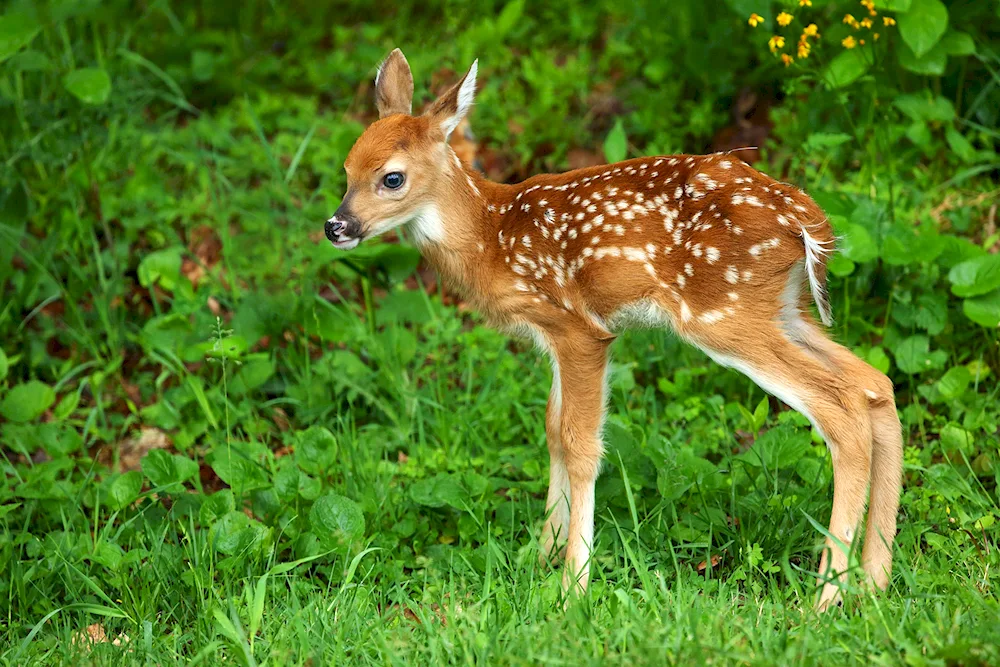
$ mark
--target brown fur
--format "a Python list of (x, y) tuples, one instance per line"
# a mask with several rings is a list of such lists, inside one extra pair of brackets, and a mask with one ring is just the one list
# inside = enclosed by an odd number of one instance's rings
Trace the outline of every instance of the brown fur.
[[(546, 417), (551, 469), (543, 547), (546, 554), (566, 537), (566, 588), (586, 587), (593, 536), (593, 490), (601, 459), (608, 347), (620, 327), (633, 323), (666, 325), (722, 363), (736, 368), (808, 416), (828, 441), (833, 459), (835, 488), (829, 540), (820, 568), (827, 581), (819, 602), (824, 608), (838, 598), (838, 584), (847, 569), (847, 548), (856, 538), (871, 480), (871, 506), (862, 562), (870, 580), (882, 589), (888, 584), (901, 474), (902, 440), (890, 380), (829, 339), (808, 313), (809, 302), (823, 303), (826, 256), (834, 237), (820, 207), (797, 188), (771, 179), (730, 154), (653, 157), (535, 177), (514, 186), (492, 183), (463, 163), (447, 145), (448, 134), (469, 108), (476, 67), (418, 118), (401, 113), (385, 114), (360, 137), (347, 159), (349, 214), (360, 222), (363, 238), (410, 221), (417, 245), (444, 276), (498, 325), (533, 337), (553, 361), (554, 382)], [(412, 97), (412, 79), (401, 53), (395, 50), (384, 65), (376, 88), (380, 107), (398, 109)], [(406, 173), (406, 186), (388, 192), (380, 183), (389, 169)]]

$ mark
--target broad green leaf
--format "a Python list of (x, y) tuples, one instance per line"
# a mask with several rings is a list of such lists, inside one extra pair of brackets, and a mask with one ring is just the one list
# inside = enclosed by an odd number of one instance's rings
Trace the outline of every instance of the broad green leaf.
[(805, 144), (806, 149), (815, 151), (839, 146), (854, 140), (854, 136), (844, 133), (811, 133), (807, 138)]
[(143, 478), (141, 473), (137, 471), (129, 471), (116, 478), (112, 483), (110, 489), (110, 496), (109, 503), (113, 509), (119, 510), (124, 508), (136, 500), (140, 494), (143, 482)]
[(351, 252), (351, 261), (362, 267), (377, 269), (385, 273), (391, 282), (399, 282), (406, 279), (416, 268), (421, 258), (420, 252), (415, 248), (396, 244), (382, 243), (368, 245), (364, 244)]
[(87, 104), (94, 105), (102, 104), (107, 101), (111, 91), (111, 81), (107, 72), (99, 68), (84, 68), (71, 71), (63, 77), (63, 84), (68, 91), (81, 101)]
[(844, 277), (852, 274), (856, 267), (855, 263), (851, 260), (845, 257), (842, 253), (839, 252), (830, 257), (827, 263), (827, 270), (833, 275), (839, 277)]
[(244, 362), (230, 386), (230, 391), (242, 395), (261, 386), (274, 375), (275, 369), (274, 361), (268, 357)]
[(50, 386), (36, 380), (14, 386), (9, 390), (0, 403), (0, 413), (4, 418), (13, 422), (26, 422), (33, 421), (44, 413), (55, 402), (55, 392)]
[(228, 451), (224, 448), (220, 448), (215, 451), (211, 465), (214, 472), (231, 487), (239, 492), (244, 492), (269, 486), (268, 481), (261, 466), (250, 460), (241, 452), (236, 450)]
[(200, 49), (194, 49), (191, 53), (191, 68), (193, 77), (196, 81), (203, 82), (209, 81), (213, 77), (215, 70), (215, 56), (210, 52)]
[(975, 43), (971, 35), (962, 31), (949, 30), (941, 40), (940, 45), (948, 55), (957, 56), (973, 55), (977, 52)]
[(900, 34), (903, 40), (918, 58), (929, 52), (947, 31), (949, 18), (946, 6), (939, 0), (912, 0), (909, 11), (899, 16), (897, 20)]
[(930, 352), (928, 337), (923, 335), (915, 335), (902, 340), (893, 349), (897, 366), (907, 374), (917, 374), (929, 370), (941, 368), (947, 360), (947, 353), (941, 350)]
[(205, 356), (217, 359), (233, 359), (240, 360), (249, 348), (249, 344), (242, 336), (236, 335), (230, 335), (219, 340), (215, 340)]
[(164, 290), (173, 291), (181, 277), (182, 255), (182, 247), (172, 247), (162, 250), (153, 252), (147, 255), (140, 261), (137, 272), (140, 284), (144, 287), (149, 288), (158, 282)]
[(947, 62), (948, 55), (942, 46), (938, 45), (922, 56), (916, 56), (910, 48), (902, 44), (897, 51), (897, 58), (900, 65), (908, 71), (927, 76), (939, 76), (943, 75)]
[(523, 13), (525, 5), (525, 0), (513, 0), (504, 6), (496, 20), (494, 38), (499, 38), (507, 34), (519, 21)]
[(890, 360), (884, 349), (880, 346), (874, 346), (868, 351), (867, 358), (868, 363), (878, 370), (883, 373), (888, 373), (890, 366)]
[(988, 364), (979, 359), (966, 363), (966, 367), (969, 371), (973, 382), (977, 384), (991, 375), (991, 369)]
[(78, 429), (63, 424), (49, 423), (32, 425), (40, 429), (41, 443), (46, 452), (53, 458), (61, 458), (79, 450), (83, 447), (83, 437)]
[(89, 555), (89, 559), (113, 571), (118, 568), (125, 554), (124, 550), (119, 545), (105, 541), (101, 541), (93, 553)]
[(933, 261), (942, 250), (937, 234), (927, 230), (922, 230), (919, 234), (911, 228), (897, 225), (892, 227), (886, 235), (882, 245), (881, 255), (885, 263), (896, 266), (904, 266)]
[(424, 506), (439, 508), (447, 505), (459, 509), (469, 509), (469, 494), (454, 475), (441, 473), (433, 477), (415, 482), (410, 489), (411, 498), (417, 503)]
[(73, 391), (68, 393), (61, 399), (56, 407), (53, 411), (53, 415), (56, 420), (64, 420), (71, 416), (78, 406), (80, 401), (81, 395), (79, 391)]
[(9, 370), (9, 362), (7, 357), (3, 349), (0, 349), (0, 381), (2, 381), (7, 377)]
[(879, 11), (908, 12), (911, 6), (912, 0), (879, 0), (877, 7)]
[(0, 17), (0, 63), (9, 58), (22, 48), (31, 42), (42, 27), (32, 18), (24, 14), (12, 13)]
[(239, 510), (229, 512), (218, 519), (209, 531), (209, 538), (214, 545), (216, 550), (227, 555), (232, 555), (244, 552), (251, 547), (260, 538), (262, 526)]
[(199, 511), (199, 520), (205, 526), (209, 526), (213, 524), (221, 517), (235, 510), (235, 500), (231, 489), (224, 489), (213, 494), (205, 499)]
[(915, 325), (927, 331), (931, 335), (938, 335), (944, 330), (948, 320), (947, 299), (946, 295), (941, 293), (922, 294), (917, 300), (916, 307)]
[(298, 479), (300, 471), (291, 466), (285, 466), (278, 471), (274, 476), (273, 489), (279, 499), (285, 502), (290, 502), (294, 501), (298, 492)]
[(411, 290), (399, 290), (388, 293), (377, 306), (376, 314), (380, 325), (393, 322), (419, 324), (423, 324), (433, 319), (433, 313), (427, 301), (418, 293)]
[(326, 427), (318, 426), (313, 426), (297, 435), (298, 441), (295, 448), (295, 458), (298, 465), (307, 472), (319, 475), (325, 474), (333, 465), (337, 451), (337, 443), (335, 437)]
[(362, 537), (365, 530), (365, 520), (361, 508), (353, 501), (343, 496), (331, 493), (316, 499), (309, 513), (309, 519), (312, 530), (319, 538), (322, 543), (331, 547), (350, 543)]
[(914, 121), (907, 129), (905, 136), (916, 145), (926, 150), (930, 149), (933, 140), (933, 136), (927, 123), (923, 121)]
[(627, 155), (627, 138), (622, 121), (619, 117), (604, 141), (603, 148), (605, 159), (609, 164), (621, 161), (625, 159)]
[(912, 120), (917, 121), (930, 121), (949, 122), (955, 119), (956, 115), (954, 105), (950, 100), (941, 96), (930, 97), (922, 92), (897, 96), (892, 104)]
[(769, 430), (755, 440), (750, 450), (736, 457), (752, 465), (761, 465), (770, 470), (793, 466), (808, 451), (811, 441), (810, 432), (805, 429), (798, 429), (786, 423)]
[(950, 269), (966, 260), (985, 255), (985, 251), (978, 245), (974, 243), (969, 239), (948, 234), (944, 234), (939, 237), (943, 249), (938, 258), (938, 263), (946, 269)]
[(968, 387), (972, 379), (971, 372), (964, 366), (957, 366), (949, 369), (942, 378), (938, 381), (937, 386), (939, 392), (942, 397), (949, 400), (960, 397)]
[(966, 137), (959, 132), (955, 127), (950, 125), (946, 128), (945, 135), (948, 144), (952, 151), (964, 162), (968, 164), (976, 161), (977, 157), (976, 150)]
[(155, 487), (164, 487), (170, 485), (179, 484), (189, 479), (198, 473), (198, 464), (184, 456), (170, 454), (162, 449), (153, 449), (142, 459), (141, 464), (143, 472)]
[(872, 56), (868, 49), (862, 48), (841, 51), (829, 64), (823, 74), (823, 80), (829, 88), (833, 89), (845, 87), (855, 81), (867, 72), (872, 63)]
[(972, 321), (983, 326), (993, 328), (1000, 326), (1000, 289), (991, 293), (963, 300), (963, 313)]
[(949, 423), (942, 428), (940, 435), (942, 447), (946, 451), (958, 451), (969, 452), (974, 444), (974, 439), (973, 435), (958, 425)]
[(13, 56), (7, 65), (16, 71), (31, 72), (46, 71), (52, 68), (52, 63), (48, 56), (42, 52), (33, 49), (29, 49), (21, 52)]
[(872, 261), (878, 257), (878, 248), (868, 231), (861, 225), (853, 223), (847, 226), (844, 236), (839, 245), (840, 253), (849, 260), (859, 263), (866, 263)]
[(1000, 255), (984, 255), (959, 263), (949, 271), (948, 277), (952, 285), (951, 290), (956, 296), (969, 297), (986, 294), (1000, 287)]

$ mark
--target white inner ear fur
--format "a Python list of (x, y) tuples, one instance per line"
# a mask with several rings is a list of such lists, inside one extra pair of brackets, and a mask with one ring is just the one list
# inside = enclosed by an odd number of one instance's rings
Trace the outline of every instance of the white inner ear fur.
[(476, 89), (476, 81), (478, 65), (478, 59), (476, 59), (472, 65), (459, 90), (457, 100), (457, 110), (455, 114), (442, 122), (442, 128), (446, 140), (465, 116), (470, 108), (474, 100)]

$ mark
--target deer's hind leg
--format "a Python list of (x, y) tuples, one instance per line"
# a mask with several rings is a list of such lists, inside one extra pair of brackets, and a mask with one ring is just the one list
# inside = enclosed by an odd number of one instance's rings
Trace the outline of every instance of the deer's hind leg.
[(847, 576), (849, 550), (856, 537), (864, 511), (871, 467), (872, 422), (868, 407), (868, 398), (861, 388), (789, 338), (786, 332), (774, 321), (740, 321), (738, 325), (727, 326), (721, 323), (705, 329), (692, 341), (721, 364), (741, 371), (762, 388), (809, 418), (823, 436), (830, 449), (834, 472), (834, 498), (827, 542), (820, 565), (820, 574), (826, 580), (819, 603), (821, 609), (839, 600), (839, 582)]
[(902, 479), (903, 441), (902, 430), (896, 407), (892, 382), (887, 376), (860, 359), (849, 350), (833, 341), (807, 316), (800, 318), (799, 337), (802, 342), (846, 377), (852, 378), (863, 390), (867, 399), (873, 438), (869, 508), (862, 557), (863, 568), (871, 583), (882, 590), (888, 585), (892, 567), (892, 547), (895, 536)]

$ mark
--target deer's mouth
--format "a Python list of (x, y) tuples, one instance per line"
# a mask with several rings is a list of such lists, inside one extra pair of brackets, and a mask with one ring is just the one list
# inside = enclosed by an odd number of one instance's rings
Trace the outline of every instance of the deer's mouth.
[(353, 220), (343, 221), (335, 215), (327, 220), (324, 228), (325, 234), (328, 239), (337, 249), (348, 250), (355, 248), (363, 238), (360, 232), (360, 225)]
[(344, 250), (350, 250), (358, 246), (361, 240), (359, 237), (350, 238), (346, 237), (341, 237), (335, 240), (332, 240), (332, 243), (336, 248)]

